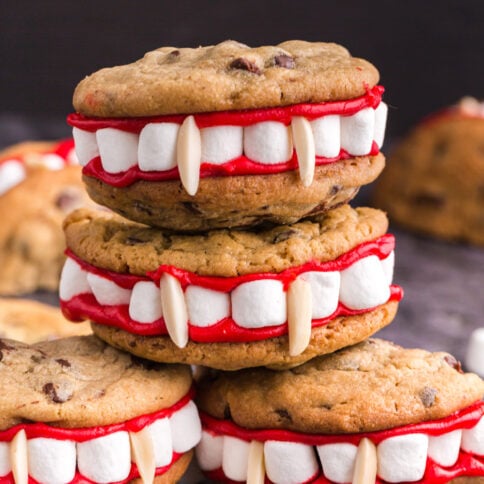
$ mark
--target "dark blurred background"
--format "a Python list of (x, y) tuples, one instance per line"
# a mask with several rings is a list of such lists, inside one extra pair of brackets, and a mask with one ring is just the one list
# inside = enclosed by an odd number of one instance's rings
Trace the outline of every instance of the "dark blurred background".
[(484, 98), (484, 2), (480, 0), (408, 0), (404, 2), (385, 1), (261, 0), (230, 1), (218, 0), (127, 1), (113, 0), (85, 0), (76, 2), (63, 0), (1, 0), (0, 5), (0, 143), (4, 145), (27, 137), (44, 138), (64, 136), (69, 132), (63, 121), (67, 113), (71, 111), (71, 96), (76, 83), (86, 75), (100, 68), (133, 61), (148, 51), (163, 45), (192, 46), (215, 43), (230, 38), (254, 45), (273, 43), (295, 38), (317, 41), (333, 41), (346, 45), (355, 56), (367, 58), (380, 69), (382, 83), (387, 89), (385, 99), (392, 107), (388, 136), (393, 138), (402, 134), (421, 117), (466, 95)]

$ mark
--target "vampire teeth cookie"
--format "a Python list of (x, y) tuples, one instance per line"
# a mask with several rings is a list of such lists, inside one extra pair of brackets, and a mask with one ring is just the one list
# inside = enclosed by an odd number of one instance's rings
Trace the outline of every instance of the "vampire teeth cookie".
[(125, 220), (113, 214), (82, 210), (68, 216), (64, 225), (68, 250), (60, 284), (61, 307), (69, 320), (90, 319), (95, 334), (115, 346), (156, 361), (198, 364), (225, 369), (264, 365), (294, 366), (319, 354), (331, 352), (364, 339), (391, 322), (402, 294), (400, 287), (392, 285), (394, 239), (386, 233), (387, 221), (383, 212), (366, 208), (353, 209), (346, 205), (311, 220), (258, 232), (221, 230), (202, 235), (172, 235)]
[(5, 482), (37, 482), (54, 483), (109, 482), (141, 482), (169, 483), (178, 481), (190, 461), (193, 447), (198, 443), (201, 433), (198, 412), (192, 400), (190, 368), (179, 365), (162, 365), (144, 361), (118, 351), (93, 336), (85, 336), (40, 343), (30, 346), (10, 340), (0, 340), (0, 386), (11, 390), (0, 394), (0, 481)]
[(434, 114), (421, 122), (404, 138), (391, 155), (391, 160), (375, 187), (374, 198), (375, 205), (387, 211), (391, 220), (411, 230), (443, 239), (468, 242), (479, 245), (484, 245), (484, 221), (482, 216), (484, 176), (484, 154), (481, 148), (484, 135), (484, 104), (472, 98), (465, 98), (457, 105)]
[(484, 476), (484, 405), (481, 399), (484, 393), (484, 382), (475, 374), (463, 374), (457, 361), (447, 353), (430, 353), (423, 350), (405, 349), (384, 340), (370, 340), (329, 355), (318, 357), (292, 370), (274, 371), (263, 368), (242, 370), (237, 372), (213, 372), (200, 383), (197, 399), (202, 419), (202, 438), (196, 452), (200, 467), (211, 477), (220, 482), (244, 481), (257, 478), (254, 482), (264, 482), (264, 478), (276, 484), (289, 482), (360, 483), (390, 483), (412, 482), (437, 484), (446, 483), (459, 476)]
[(384, 156), (379, 152), (384, 136), (387, 108), (381, 100), (383, 88), (378, 85), (378, 71), (367, 61), (350, 56), (347, 50), (336, 44), (289, 41), (278, 45), (253, 48), (228, 40), (215, 46), (177, 49), (168, 46), (151, 52), (135, 63), (100, 70), (80, 82), (74, 93), (75, 114), (68, 116), (88, 192), (95, 201), (132, 220), (175, 231), (202, 231), (215, 228), (246, 227), (268, 222), (279, 224), (293, 223), (306, 216), (319, 214), (351, 200), (362, 185), (372, 182), (384, 168)]

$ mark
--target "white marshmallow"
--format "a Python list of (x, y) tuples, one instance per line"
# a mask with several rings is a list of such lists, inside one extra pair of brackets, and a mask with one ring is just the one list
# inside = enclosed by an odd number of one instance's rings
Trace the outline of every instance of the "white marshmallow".
[(319, 465), (313, 447), (305, 444), (291, 442), (269, 441), (264, 442), (264, 450), (266, 473), (270, 480), (276, 484), (291, 484), (305, 482), (319, 473)]
[(97, 144), (96, 133), (87, 131), (74, 127), (72, 131), (75, 145), (75, 152), (81, 166), (84, 166), (95, 157), (99, 156), (99, 149)]
[(83, 442), (77, 443), (78, 461), (79, 472), (84, 476), (98, 483), (106, 483), (119, 481), (125, 479), (129, 475), (131, 468), (131, 455), (129, 435), (127, 431), (119, 431), (108, 435)]
[(131, 296), (131, 290), (122, 288), (112, 281), (93, 273), (87, 273), (87, 280), (92, 291), (98, 303), (102, 305), (118, 305), (129, 304)]
[(422, 478), (425, 472), (427, 458), (428, 440), (428, 436), (424, 434), (407, 434), (385, 439), (377, 446), (378, 466), (378, 474), (383, 480), (393, 483), (418, 481)]
[(384, 102), (380, 102), (379, 106), (375, 110), (375, 124), (374, 139), (379, 148), (381, 148), (384, 142), (384, 139), (386, 126), (388, 110), (388, 106)]
[(66, 158), (66, 160), (69, 165), (80, 165), (79, 160), (75, 150), (75, 147), (74, 147), (67, 153)]
[(168, 418), (161, 418), (150, 424), (148, 428), (152, 439), (155, 458), (155, 463), (156, 467), (160, 467), (168, 465), (171, 461), (173, 456), (173, 450), (171, 428), (170, 422)]
[(208, 127), (201, 130), (202, 156), (202, 162), (206, 162), (216, 164), (221, 164), (239, 157), (243, 154), (243, 127), (239, 126), (227, 126)]
[(244, 129), (244, 153), (250, 160), (265, 164), (275, 164), (287, 161), (292, 157), (293, 149), (290, 132), (289, 128), (282, 123), (273, 121), (266, 121), (249, 126)]
[(458, 460), (462, 434), (462, 430), (458, 429), (451, 432), (438, 436), (429, 436), (429, 442), (428, 455), (438, 464), (445, 467), (453, 466)]
[(37, 482), (53, 484), (64, 484), (72, 481), (76, 472), (76, 442), (68, 440), (61, 440), (46, 438), (35, 438), (28, 440), (28, 463), (29, 475), (34, 478)]
[(350, 116), (341, 116), (341, 147), (347, 151), (351, 155), (357, 156), (368, 154), (371, 150), (375, 128), (375, 111), (371, 108), (366, 108)]
[(384, 303), (388, 301), (390, 294), (390, 289), (380, 261), (377, 256), (373, 255), (359, 260), (346, 269), (341, 272), (340, 301), (346, 306), (351, 309), (366, 309), (374, 307)]
[(10, 189), (25, 179), (26, 175), (25, 168), (21, 162), (16, 160), (9, 160), (0, 164), (0, 195), (4, 194)]
[(195, 447), (201, 439), (201, 424), (197, 408), (194, 402), (190, 401), (189, 403), (179, 410), (174, 413), (170, 418), (171, 433), (172, 437), (173, 450), (178, 453), (183, 453)]
[(482, 417), (477, 424), (473, 428), (469, 429), (464, 429), (462, 433), (462, 441), (461, 445), (462, 449), (470, 453), (473, 453), (480, 456), (484, 456), (484, 417)]
[(387, 257), (381, 260), (382, 268), (385, 275), (386, 281), (388, 285), (391, 285), (393, 281), (394, 268), (395, 258), (395, 254), (393, 250)]
[(158, 286), (154, 283), (150, 281), (139, 281), (133, 287), (129, 303), (129, 315), (131, 319), (140, 323), (151, 323), (161, 318), (162, 316), (162, 310), (160, 292)]
[(224, 436), (216, 435), (206, 431), (202, 431), (201, 440), (196, 449), (196, 457), (200, 468), (204, 471), (209, 471), (221, 468), (222, 466)]
[(63, 169), (65, 165), (64, 159), (60, 156), (54, 153), (47, 153), (42, 156), (42, 165), (46, 168), (51, 170), (56, 171)]
[(337, 483), (347, 483), (352, 482), (358, 447), (355, 445), (347, 443), (335, 443), (317, 446), (317, 450), (321, 463), (324, 475), (328, 479)]
[(103, 128), (95, 132), (101, 158), (101, 163), (103, 168), (106, 172), (115, 174), (123, 172), (127, 170), (131, 167), (137, 164), (138, 152), (138, 135), (133, 133), (127, 132), (113, 128)]
[(312, 319), (318, 319), (330, 316), (337, 308), (339, 299), (340, 281), (340, 273), (336, 271), (327, 272), (317, 271), (312, 271), (301, 274), (299, 277), (310, 283), (312, 295)]
[(480, 376), (484, 376), (484, 328), (478, 328), (472, 332), (469, 342), (466, 355), (466, 366), (469, 371), (479, 374)]
[(66, 260), (61, 273), (59, 288), (59, 296), (62, 301), (67, 301), (77, 295), (87, 293), (91, 293), (91, 289), (87, 279), (88, 273), (74, 260), (68, 257)]
[(248, 461), (250, 443), (246, 441), (230, 436), (225, 436), (223, 439), (222, 469), (226, 477), (235, 481), (247, 481)]
[(229, 294), (193, 285), (189, 285), (185, 292), (185, 296), (190, 323), (195, 326), (202, 327), (206, 327), (216, 323), (230, 315), (230, 296)]
[(283, 324), (287, 319), (286, 296), (284, 291), (282, 282), (268, 279), (253, 281), (241, 284), (233, 290), (231, 295), (232, 307), (232, 317), (237, 324), (246, 328), (257, 328)]
[(179, 128), (179, 124), (175, 123), (148, 123), (142, 130), (139, 137), (138, 154), (138, 162), (140, 170), (145, 171), (164, 171), (172, 169), (176, 166), (176, 147)]
[(10, 453), (10, 446), (8, 442), (0, 442), (0, 477), (7, 475), (11, 472)]
[(340, 131), (340, 116), (336, 115), (329, 115), (318, 118), (311, 122), (311, 127), (313, 132), (315, 144), (315, 151), (317, 156), (329, 158), (333, 158), (338, 156), (340, 152), (340, 140), (341, 136)]

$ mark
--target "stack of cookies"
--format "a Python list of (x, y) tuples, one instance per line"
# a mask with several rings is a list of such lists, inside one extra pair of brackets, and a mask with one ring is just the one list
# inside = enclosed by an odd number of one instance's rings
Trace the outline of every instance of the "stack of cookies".
[[(87, 190), (93, 200), (117, 213), (83, 209), (68, 216), (64, 224), (68, 250), (60, 286), (61, 306), (71, 320), (91, 319), (95, 335), (111, 346), (154, 362), (203, 366), (211, 369), (200, 381), (197, 396), (203, 431), (191, 420), (170, 436), (183, 440), (183, 452), (201, 438), (197, 453), (200, 468), (211, 478), (223, 482), (324, 483), (422, 482), (443, 483), (462, 475), (484, 475), (483, 383), (476, 375), (464, 374), (451, 355), (403, 349), (386, 341), (367, 339), (393, 320), (403, 291), (392, 283), (394, 240), (387, 232), (386, 214), (371, 208), (352, 208), (347, 204), (362, 185), (372, 182), (384, 168), (382, 146), (387, 111), (375, 68), (338, 45), (295, 41), (253, 49), (230, 40), (214, 46), (194, 49), (159, 48), (133, 64), (102, 70), (81, 81), (74, 94), (75, 114), (69, 116)], [(146, 437), (133, 453), (144, 473), (132, 474), (132, 468), (98, 482), (126, 481), (137, 475), (163, 477), (164, 469), (137, 455), (156, 445)]]

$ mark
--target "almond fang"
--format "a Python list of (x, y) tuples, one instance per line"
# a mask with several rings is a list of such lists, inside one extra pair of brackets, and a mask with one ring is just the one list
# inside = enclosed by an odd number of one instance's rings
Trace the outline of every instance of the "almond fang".
[(156, 466), (155, 461), (155, 457), (151, 435), (147, 426), (138, 432), (129, 432), (134, 461), (137, 465), (140, 476), (142, 480), (143, 484), (150, 484), (154, 481)]
[(367, 438), (363, 438), (360, 442), (358, 448), (355, 463), (352, 484), (374, 484), (377, 476), (377, 453), (376, 448), (373, 442)]
[(28, 468), (27, 445), (27, 437), (24, 429), (21, 429), (12, 440), (10, 446), (11, 467), (15, 484), (28, 484)]
[(185, 118), (179, 130), (177, 140), (177, 163), (182, 184), (189, 195), (194, 196), (198, 190), (200, 174), (201, 154), (201, 138), (200, 131), (196, 124), (194, 117), (191, 115)]
[(247, 484), (264, 484), (265, 480), (264, 452), (264, 443), (253, 440), (250, 444), (249, 450), (248, 461)]
[(306, 118), (297, 116), (292, 119), (291, 125), (293, 141), (297, 155), (299, 168), (300, 177), (303, 185), (307, 187), (311, 185), (314, 177), (315, 165), (315, 145), (314, 138), (310, 123)]
[(311, 338), (312, 308), (312, 294), (310, 284), (302, 279), (295, 279), (291, 284), (288, 290), (287, 297), (288, 328), (289, 346), (289, 352), (290, 356), (296, 356), (302, 353), (307, 347)]

